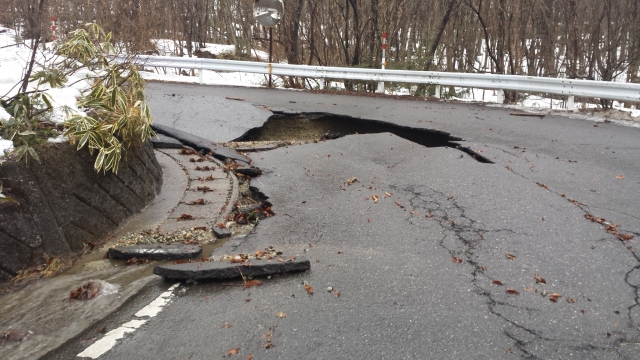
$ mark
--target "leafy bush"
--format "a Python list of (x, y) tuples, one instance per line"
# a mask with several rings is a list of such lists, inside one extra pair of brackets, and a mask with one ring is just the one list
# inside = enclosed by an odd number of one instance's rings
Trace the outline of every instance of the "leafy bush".
[[(111, 34), (106, 34), (98, 24), (87, 24), (85, 28), (74, 31), (69, 39), (55, 49), (56, 58), (30, 77), (30, 81), (37, 82), (38, 88), (45, 84), (52, 88), (65, 87), (69, 76), (81, 71), (88, 72), (87, 78), (90, 82), (89, 88), (84, 91), (78, 101), (78, 108), (84, 111), (86, 115), (72, 112), (66, 108), (67, 117), (64, 123), (64, 134), (79, 150), (86, 146), (92, 154), (97, 153), (94, 167), (96, 171), (109, 171), (116, 172), (124, 150), (140, 146), (146, 140), (155, 135), (150, 126), (152, 121), (149, 109), (144, 100), (144, 82), (134, 64), (125, 57), (119, 56), (111, 41)], [(0, 136), (14, 141), (14, 153), (20, 160), (24, 157), (27, 164), (30, 158), (38, 160), (34, 147), (48, 138), (51, 134), (51, 127), (43, 126), (52, 110), (51, 101), (43, 90), (37, 90), (19, 94), (7, 100), (2, 100), (2, 105), (12, 117), (8, 120), (0, 122)]]

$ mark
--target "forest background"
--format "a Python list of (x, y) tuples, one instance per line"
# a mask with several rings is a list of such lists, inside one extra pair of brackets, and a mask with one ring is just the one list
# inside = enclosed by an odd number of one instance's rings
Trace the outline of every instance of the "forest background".
[[(295, 64), (331, 66), (380, 67), (382, 62), (382, 32), (388, 33), (387, 68), (394, 69), (474, 72), (630, 82), (639, 83), (640, 51), (640, 1), (636, 0), (285, 0), (285, 17), (274, 29), (275, 60)], [(119, 42), (131, 53), (157, 54), (152, 39), (167, 39), (174, 42), (175, 56), (193, 56), (208, 43), (235, 45), (234, 59), (250, 59), (252, 49), (268, 49), (266, 30), (256, 24), (252, 12), (253, 0), (0, 0), (0, 24), (18, 31), (24, 39), (41, 38), (46, 41), (51, 40), (50, 17), (55, 16), (57, 20), (58, 36), (63, 36), (86, 23), (94, 22), (113, 33), (113, 39)], [(374, 91), (373, 87), (357, 87), (363, 90)], [(291, 81), (289, 85), (295, 87), (298, 83)]]

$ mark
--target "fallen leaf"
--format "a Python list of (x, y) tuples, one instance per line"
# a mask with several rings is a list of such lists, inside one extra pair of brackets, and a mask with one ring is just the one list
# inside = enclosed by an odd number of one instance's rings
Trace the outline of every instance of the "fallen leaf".
[(557, 302), (560, 297), (563, 297), (559, 294), (555, 293), (549, 295), (549, 300), (553, 302)]
[(385, 192), (383, 198), (390, 197), (392, 196), (392, 193)]
[(341, 254), (343, 254), (343, 252), (344, 251), (340, 250), (336, 253)]
[(631, 240), (635, 237), (633, 235), (629, 234), (621, 236), (620, 235), (620, 239), (626, 241)]
[(570, 298), (572, 297), (568, 298), (565, 300), (569, 303), (577, 303), (578, 301), (578, 299), (576, 298)]
[(306, 282), (304, 283), (304, 287), (306, 291), (309, 295), (313, 295), (314, 291), (312, 287)]
[(235, 348), (228, 350), (227, 355), (230, 356), (230, 355), (234, 355), (238, 354), (239, 348)]
[(525, 287), (524, 290), (526, 292), (535, 292), (535, 289), (531, 287)]
[(603, 218), (596, 217), (591, 214), (588, 213), (584, 215), (585, 218), (593, 222), (600, 223), (598, 224), (602, 224), (607, 221)]
[(535, 273), (534, 278), (538, 284), (539, 283), (546, 284), (546, 279), (545, 279), (541, 277), (539, 276), (541, 275), (536, 274)]
[(340, 296), (340, 291), (335, 291), (334, 294), (336, 298), (339, 298)]
[(449, 200), (453, 199), (453, 196), (449, 196), (448, 195), (447, 200)]
[(501, 286), (505, 284), (503, 283), (499, 280), (495, 280), (494, 279), (493, 284)]
[(434, 216), (434, 214), (430, 213), (428, 214), (426, 214), (426, 218), (433, 218)]
[(486, 266), (482, 266), (481, 268), (483, 272), (486, 272), (487, 271), (487, 267)]
[(252, 355), (248, 355), (246, 359), (248, 360), (252, 360), (253, 358), (253, 356)]
[(245, 283), (244, 284), (244, 288), (249, 288), (255, 286), (261, 286), (262, 284), (263, 283), (259, 280), (252, 280)]
[(197, 205), (205, 205), (206, 203), (204, 199), (196, 199), (198, 200), (185, 202), (185, 204), (194, 206)]
[(463, 263), (463, 260), (456, 257), (452, 257), (452, 261), (455, 263)]
[(194, 217), (192, 215), (188, 214), (182, 214), (181, 216), (177, 218), (177, 221), (183, 221), (194, 220)]
[(397, 201), (395, 201), (396, 205), (403, 209), (405, 208), (402, 204)]
[(542, 183), (538, 182), (536, 182), (537, 185), (541, 187), (547, 189), (545, 190), (549, 190), (549, 187), (546, 185)]
[(149, 262), (149, 260), (145, 258), (138, 258), (134, 257), (134, 258), (129, 259), (125, 262), (125, 266), (140, 265), (141, 265), (145, 264)]
[(275, 346), (272, 342), (272, 335), (274, 331), (274, 329), (273, 328), (269, 328), (268, 332), (261, 337), (267, 340), (265, 344), (263, 344), (263, 348), (267, 349), (271, 348)]
[(507, 253), (506, 256), (508, 259), (513, 260), (517, 258), (517, 256), (509, 253)]
[(353, 183), (358, 181), (356, 177), (351, 177), (353, 178), (349, 178), (347, 181), (348, 185), (352, 185)]
[(87, 300), (95, 298), (102, 288), (102, 285), (98, 282), (92, 281), (86, 283), (80, 287), (79, 287), (70, 291), (70, 300), (74, 299), (79, 300)]
[(277, 313), (276, 316), (280, 318), (286, 318), (287, 314), (281, 311)]
[(511, 289), (507, 288), (506, 292), (509, 294), (515, 295), (519, 295), (520, 294), (519, 291), (515, 290), (516, 289)]
[(373, 196), (372, 194), (372, 198), (374, 201), (374, 203), (377, 203), (379, 198), (378, 197), (375, 193)]
[(227, 323), (224, 324), (220, 327), (223, 328), (231, 328), (232, 326), (231, 324)]
[(617, 175), (616, 178), (621, 180), (625, 178), (624, 177), (623, 175)]

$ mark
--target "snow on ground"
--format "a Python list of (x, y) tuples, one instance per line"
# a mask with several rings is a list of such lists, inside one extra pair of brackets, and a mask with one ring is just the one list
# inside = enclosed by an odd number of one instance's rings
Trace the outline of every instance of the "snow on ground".
[[(521, 110), (546, 113), (557, 112), (571, 117), (600, 122), (606, 119), (619, 124), (640, 128), (640, 110), (624, 108), (623, 104), (614, 101), (614, 110), (598, 111), (598, 105), (576, 103), (576, 109), (572, 111), (564, 109), (565, 105), (564, 101), (530, 95), (517, 104), (505, 107)], [(17, 84), (22, 76), (30, 51), (24, 44), (15, 45), (17, 36), (13, 30), (0, 27), (0, 96), (10, 96), (17, 92)], [(66, 116), (64, 108), (82, 114), (75, 104), (80, 95), (80, 91), (88, 87), (87, 71), (75, 75), (69, 79), (69, 86), (61, 89), (48, 89), (47, 93), (51, 98), (55, 108), (50, 120), (54, 122), (63, 122)], [(203, 84), (218, 85), (256, 87), (265, 87), (268, 81), (267, 75), (259, 74), (232, 72), (203, 71)], [(169, 68), (148, 68), (141, 72), (143, 78), (150, 80), (169, 81), (188, 83), (200, 83), (200, 73), (196, 70)], [(454, 88), (457, 96), (449, 99), (466, 102), (479, 102), (493, 104), (492, 106), (505, 106), (497, 103), (498, 93), (494, 90)], [(235, 45), (207, 44), (199, 50), (208, 52), (219, 57), (229, 57), (235, 53)], [(178, 44), (171, 40), (157, 39), (152, 41), (156, 47), (160, 56), (176, 56)], [(399, 87), (391, 88), (388, 83), (386, 94), (411, 96), (416, 86), (409, 88)], [(268, 53), (260, 50), (252, 49), (252, 58), (261, 61), (267, 61)], [(40, 51), (37, 58), (41, 62), (53, 56), (49, 51)], [(327, 88), (344, 90), (344, 84), (340, 82), (329, 82)], [(0, 140), (0, 156), (12, 143), (6, 140)], [(273, 81), (276, 88), (284, 89), (284, 83), (280, 77), (274, 76)], [(307, 88), (319, 88), (318, 80), (308, 79)], [(5, 110), (0, 110), (0, 119), (9, 117)], [(61, 141), (60, 137), (49, 141)], [(31, 84), (30, 89), (34, 88), (35, 84)]]
[[(267, 76), (263, 74), (244, 73), (236, 72), (232, 73), (228, 72), (205, 71), (203, 73), (203, 83), (211, 85), (243, 86), (252, 87), (259, 87), (266, 86), (268, 82)], [(199, 72), (186, 69), (168, 68), (150, 68), (148, 67), (144, 70), (150, 70), (141, 73), (143, 77), (148, 80), (154, 80), (190, 83), (200, 83)], [(151, 41), (155, 46), (160, 56), (176, 56), (178, 53), (175, 42), (171, 40), (161, 39), (155, 39)], [(208, 52), (218, 57), (223, 57), (226, 55), (231, 55), (235, 53), (235, 45), (227, 45), (206, 43), (204, 47), (200, 48), (199, 50)], [(268, 53), (260, 50), (252, 49), (252, 56), (258, 60), (263, 61), (268, 61)], [(274, 77), (275, 86), (281, 88), (283, 84), (280, 78)], [(188, 57), (188, 54), (182, 57)], [(185, 49), (182, 53), (186, 53)]]
[[(17, 93), (19, 88), (19, 83), (24, 73), (31, 51), (25, 44), (17, 44), (16, 39), (18, 38), (13, 30), (0, 27), (0, 96), (3, 98), (11, 97)], [(49, 121), (58, 123), (64, 121), (66, 116), (64, 109), (68, 108), (75, 112), (82, 113), (76, 106), (77, 99), (80, 95), (80, 90), (88, 86), (88, 82), (84, 79), (86, 72), (69, 77), (69, 86), (64, 88), (56, 89), (52, 89), (42, 86), (39, 88), (47, 90), (46, 94), (50, 97), (54, 110), (49, 117)], [(0, 158), (12, 150), (13, 146), (12, 141), (8, 140), (0, 139)], [(37, 52), (37, 58), (38, 62), (50, 61), (53, 56), (49, 50), (41, 51)], [(0, 108), (0, 120), (7, 120), (11, 117), (4, 109)], [(36, 83), (30, 83), (27, 91), (33, 90), (38, 87)], [(36, 66), (35, 72), (41, 67)]]

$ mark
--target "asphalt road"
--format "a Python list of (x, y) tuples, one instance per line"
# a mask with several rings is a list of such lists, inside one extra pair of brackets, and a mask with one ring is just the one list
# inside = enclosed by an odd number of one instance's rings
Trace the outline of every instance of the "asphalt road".
[[(423, 147), (391, 134), (353, 135), (330, 141), (278, 149), (250, 156), (266, 173), (251, 183), (270, 197), (276, 216), (266, 220), (236, 248), (224, 247), (225, 251), (248, 254), (272, 245), (286, 254), (302, 255), (312, 260), (311, 272), (263, 279), (263, 286), (248, 289), (216, 283), (181, 285), (172, 304), (100, 358), (109, 359), (204, 359), (225, 356), (230, 349), (239, 348), (237, 358), (270, 359), (447, 359), (499, 359), (524, 358), (555, 359), (636, 359), (640, 351), (640, 264), (635, 242), (640, 236), (640, 129), (553, 116), (542, 119), (510, 116), (508, 110), (477, 105), (323, 95), (286, 91), (151, 83), (148, 87), (156, 121), (168, 125), (179, 123), (182, 130), (199, 134), (234, 123), (206, 136), (215, 141), (229, 141), (267, 120), (263, 107), (293, 111), (319, 111), (446, 131), (467, 140), (463, 143), (496, 163), (486, 165), (455, 149)], [(93, 329), (48, 358), (70, 358), (87, 347), (78, 341), (93, 336)], [(97, 328), (119, 326), (145, 302), (139, 299)], [(618, 225), (608, 233), (602, 225), (584, 218), (587, 213)], [(242, 107), (235, 118), (216, 114), (216, 109)], [(171, 284), (161, 284), (146, 293), (156, 294)], [(304, 280), (316, 290), (312, 296), (305, 293)], [(635, 238), (622, 242), (613, 232)], [(359, 180), (349, 186), (344, 183), (353, 176)], [(224, 97), (246, 98), (243, 103)]]

